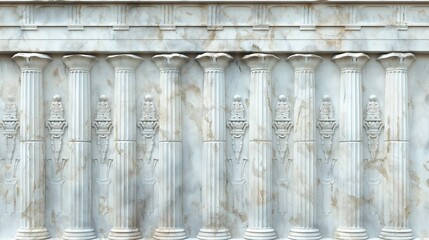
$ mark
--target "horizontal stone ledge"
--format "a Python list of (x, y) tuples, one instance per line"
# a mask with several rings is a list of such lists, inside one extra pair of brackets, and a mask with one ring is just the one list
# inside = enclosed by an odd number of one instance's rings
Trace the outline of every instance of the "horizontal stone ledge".
[(176, 39), (172, 40), (95, 40), (88, 39), (82, 40), (56, 40), (45, 39), (41, 40), (0, 40), (0, 48), (3, 53), (29, 52), (72, 53), (121, 53), (128, 52), (137, 54), (142, 53), (151, 53), (186, 52), (191, 53), (214, 52), (254, 52), (277, 53), (311, 53), (315, 54), (326, 53), (359, 52), (372, 53), (401, 52), (426, 53), (429, 52), (429, 40), (352, 40), (305, 40), (301, 39), (295, 40), (262, 40), (258, 41), (252, 40), (194, 40), (193, 41)]

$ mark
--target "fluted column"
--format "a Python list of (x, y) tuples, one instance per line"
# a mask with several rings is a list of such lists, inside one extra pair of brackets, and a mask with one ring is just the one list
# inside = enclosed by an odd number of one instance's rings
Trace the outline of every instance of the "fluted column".
[(338, 201), (337, 208), (339, 212), (338, 227), (335, 234), (335, 239), (368, 239), (366, 230), (362, 227), (361, 204), (363, 203), (362, 198), (362, 165), (363, 161), (362, 136), (362, 129), (363, 125), (362, 120), (362, 98), (361, 69), (370, 58), (362, 53), (345, 53), (334, 56), (333, 59), (341, 70), (340, 88), (339, 121), (339, 155), (338, 166), (339, 172)]
[(225, 76), (224, 69), (232, 59), (230, 55), (223, 53), (205, 53), (196, 57), (197, 60), (204, 69), (204, 108), (203, 131), (203, 179), (202, 183), (203, 225), (198, 235), (198, 239), (210, 240), (219, 239), (231, 239), (229, 231), (224, 225), (226, 216), (225, 215), (226, 198), (225, 197), (225, 185), (226, 137), (225, 97)]
[(17, 53), (12, 58), (21, 69), (21, 88), (20, 135), (21, 139), (20, 156), (21, 160), (20, 167), (21, 171), (20, 182), (20, 191), (21, 225), (16, 234), (16, 239), (48, 239), (50, 236), (45, 226), (45, 163), (44, 128), (43, 75), (43, 69), (52, 60), (48, 55), (33, 53)]
[(137, 132), (136, 111), (136, 95), (135, 70), (142, 60), (140, 57), (129, 54), (107, 56), (107, 61), (111, 64), (115, 71), (114, 102), (114, 118), (113, 123), (115, 156), (112, 166), (113, 174), (114, 196), (114, 222), (109, 234), (109, 239), (141, 239), (141, 234), (137, 224), (136, 201), (136, 193), (137, 189), (136, 176), (136, 136)]
[(380, 56), (378, 59), (386, 69), (385, 88), (385, 129), (384, 127), (386, 156), (385, 161), (385, 186), (386, 192), (384, 204), (385, 224), (380, 234), (380, 239), (414, 239), (412, 230), (408, 226), (408, 215), (409, 207), (407, 207), (408, 191), (408, 167), (409, 151), (408, 146), (409, 142), (408, 129), (408, 89), (407, 72), (409, 67), (415, 59), (414, 55), (410, 53), (391, 53)]
[(292, 169), (293, 175), (292, 179), (293, 199), (293, 211), (292, 209), (293, 226), (289, 233), (288, 239), (301, 239), (305, 240), (316, 239), (320, 239), (321, 237), (319, 230), (316, 226), (315, 212), (316, 202), (316, 172), (316, 136), (315, 107), (315, 69), (323, 59), (319, 56), (311, 54), (296, 54), (287, 58), (295, 70), (295, 96), (294, 115), (293, 160)]
[(257, 53), (244, 56), (243, 59), (251, 69), (250, 84), (249, 127), (249, 150), (250, 172), (249, 176), (248, 215), (248, 227), (243, 238), (250, 239), (273, 239), (277, 238), (275, 230), (272, 227), (272, 194), (271, 190), (272, 186), (272, 122), (271, 99), (272, 92), (271, 79), (271, 69), (279, 59), (275, 55)]
[(91, 108), (90, 71), (95, 56), (77, 54), (79, 55), (67, 55), (62, 58), (69, 71), (69, 100), (70, 104), (69, 125), (70, 138), (69, 143), (70, 152), (71, 184), (71, 203), (70, 224), (63, 234), (63, 239), (96, 239), (96, 234), (92, 225), (91, 176), (92, 176), (91, 167)]
[(167, 55), (157, 55), (152, 58), (160, 71), (160, 86), (162, 90), (160, 96), (159, 127), (159, 162), (161, 175), (160, 184), (159, 206), (160, 216), (160, 221), (153, 238), (162, 240), (171, 239), (186, 239), (187, 235), (183, 225), (182, 175), (182, 127), (181, 104), (181, 92), (179, 80), (180, 69), (188, 59), (188, 57), (180, 54), (171, 54)]

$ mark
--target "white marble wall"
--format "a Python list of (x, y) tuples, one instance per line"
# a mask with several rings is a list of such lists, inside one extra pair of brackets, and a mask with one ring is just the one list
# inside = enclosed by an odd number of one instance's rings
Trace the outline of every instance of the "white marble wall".
[(6, 3), (0, 5), (0, 24), (2, 31), (0, 38), (0, 46), (1, 50), (18, 51), (39, 50), (59, 52), (66, 51), (75, 52), (79, 50), (87, 52), (102, 50), (115, 53), (140, 51), (159, 52), (198, 52), (234, 51), (259, 52), (282, 51), (292, 52), (361, 51), (379, 52), (398, 51), (427, 51), (426, 37), (429, 33), (429, 5), (427, 0), (398, 0), (391, 4), (386, 4), (381, 1), (373, 1), (321, 0), (275, 0), (267, 2), (260, 0), (227, 0), (218, 2), (209, 0), (168, 1), (146, 0), (132, 0), (114, 4), (101, 0), (69, 0), (67, 5), (63, 1), (19, 0)]
[(205, 3), (141, 4), (43, 4), (0, 4), (0, 169), (0, 239), (88, 239), (99, 238), (122, 239), (227, 239), (231, 238), (264, 239), (376, 238), (395, 239), (429, 238), (426, 219), (429, 213), (429, 135), (426, 129), (429, 116), (429, 54), (425, 33), (429, 31), (429, 3), (402, 3), (395, 5), (368, 3), (349, 5), (339, 3), (289, 4), (284, 1), (270, 4), (209, 4)]
[[(195, 238), (202, 227), (203, 205), (202, 196), (204, 165), (202, 161), (203, 151), (203, 121), (204, 117), (203, 92), (204, 70), (195, 59), (196, 54), (186, 54), (190, 60), (182, 66), (179, 76), (181, 101), (183, 145), (182, 181), (183, 215), (174, 217), (181, 220), (188, 237)], [(425, 67), (429, 62), (429, 55), (415, 54), (416, 60), (408, 69), (408, 98), (401, 101), (407, 101), (408, 111), (409, 157), (405, 156), (408, 166), (408, 196), (405, 204), (407, 211), (401, 224), (412, 229), (415, 236), (421, 238), (428, 237), (425, 223), (421, 221), (427, 215), (429, 167), (425, 157), (429, 150), (426, 146), (429, 142), (429, 137), (424, 132), (428, 108), (427, 97), (429, 90), (425, 78), (427, 71)], [(45, 165), (46, 171), (45, 190), (45, 225), (52, 237), (60, 239), (72, 221), (72, 202), (76, 204), (72, 191), (77, 176), (73, 174), (68, 145), (70, 133), (66, 127), (59, 159), (67, 159), (56, 163), (52, 148), (49, 130), (45, 128)], [(219, 212), (223, 215), (222, 220), (233, 238), (242, 238), (248, 225), (249, 200), (250, 196), (249, 180), (257, 167), (250, 165), (248, 128), (243, 139), (239, 165), (236, 161), (229, 128), (225, 125), (226, 134), (225, 185), (225, 201), (221, 201)], [(361, 167), (361, 196), (359, 200), (361, 221), (370, 238), (378, 236), (383, 225), (383, 220), (395, 215), (387, 214), (388, 208), (383, 208), (383, 199), (388, 200), (389, 193), (381, 187), (391, 179), (387, 166), (376, 162), (383, 159), (385, 164), (391, 158), (385, 158), (385, 134), (381, 131), (378, 149), (375, 158), (371, 157), (365, 127), (360, 126), (363, 136)], [(150, 160), (146, 158), (147, 143), (137, 128), (136, 187), (135, 201), (138, 226), (143, 237), (149, 238), (153, 236), (156, 228), (160, 226), (161, 200), (161, 170), (158, 134), (156, 130)], [(116, 128), (112, 129), (105, 159), (101, 158), (96, 131), (92, 129), (92, 172), (91, 176), (92, 218), (91, 224), (80, 228), (93, 227), (99, 237), (106, 237), (115, 223), (115, 199), (121, 190), (115, 190), (115, 169), (111, 161), (115, 161), (114, 135)], [(339, 208), (340, 161), (349, 160), (340, 158), (339, 135), (334, 131), (330, 161), (337, 161), (332, 167), (333, 186), (331, 196), (322, 183), (325, 178), (329, 178), (318, 128), (314, 133), (316, 137), (316, 163), (314, 172), (316, 176), (315, 195), (310, 202), (316, 206), (314, 224), (306, 227), (317, 227), (322, 237), (332, 237), (339, 224), (340, 214), (347, 214), (350, 208)], [(272, 178), (266, 183), (271, 185), (273, 200), (267, 216), (272, 217), (272, 225), (279, 238), (286, 238), (292, 226), (297, 226), (292, 205), (300, 198), (293, 198), (293, 188), (300, 186), (292, 173), (294, 150), (293, 146), (294, 132), (290, 131), (288, 147), (285, 159), (281, 161), (276, 134), (272, 132)], [(20, 150), (23, 146), (18, 136), (12, 161), (8, 159), (6, 148), (6, 134), (1, 139), (2, 168), (0, 237), (12, 238), (25, 216), (21, 215), (20, 201), (23, 181), (27, 176), (21, 175), (22, 164)], [(48, 121), (53, 95), (60, 95), (64, 110), (64, 117), (70, 124), (71, 118), (69, 88), (69, 72), (59, 54), (50, 54), (52, 60), (43, 71), (43, 81), (44, 117)], [(136, 68), (135, 76), (136, 106), (136, 118), (125, 124), (137, 124), (142, 118), (143, 105), (149, 98), (145, 95), (151, 95), (157, 112), (154, 119), (159, 118), (161, 86), (159, 69), (152, 60), (153, 55), (137, 54), (144, 59)], [(333, 54), (317, 54), (323, 58), (314, 72), (315, 92), (315, 120), (320, 118), (319, 109), (324, 95), (330, 95), (337, 124), (341, 127), (340, 106), (340, 70), (332, 59)], [(245, 54), (230, 54), (234, 58), (225, 68), (225, 84), (226, 120), (231, 119), (230, 110), (234, 95), (240, 95), (244, 106), (246, 119), (251, 125), (249, 95), (250, 69), (242, 59)], [(114, 70), (106, 60), (107, 55), (94, 54), (93, 66), (90, 70), (91, 104), (91, 120), (95, 120), (99, 95), (106, 95), (111, 108), (112, 122), (117, 111), (113, 104), (114, 100), (115, 76)], [(368, 54), (370, 59), (361, 70), (363, 115), (365, 119), (370, 95), (377, 95), (383, 121), (386, 108), (394, 109), (396, 105), (385, 105), (385, 68), (377, 58), (381, 54)], [(271, 109), (276, 109), (279, 95), (285, 95), (290, 107), (290, 118), (300, 113), (294, 112), (294, 68), (286, 59), (290, 54), (277, 54), (280, 60), (272, 68), (272, 84)], [(1, 82), (1, 100), (2, 118), (5, 123), (6, 105), (12, 97), (21, 112), (20, 101), (20, 70), (8, 54), (2, 54), (0, 62), (0, 68), (4, 76)], [(236, 188), (232, 184), (235, 175), (234, 170), (242, 174), (245, 183)], [(235, 206), (234, 195), (241, 194), (238, 200), (242, 202), (242, 206)], [(53, 180), (63, 178), (62, 185)], [(109, 178), (108, 184), (100, 180)], [(392, 129), (396, 126), (384, 124)], [(9, 182), (17, 182), (12, 187)], [(19, 160), (15, 166), (15, 159)]]

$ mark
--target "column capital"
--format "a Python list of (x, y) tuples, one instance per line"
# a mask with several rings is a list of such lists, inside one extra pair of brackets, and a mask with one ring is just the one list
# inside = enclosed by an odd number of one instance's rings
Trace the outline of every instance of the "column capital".
[(172, 54), (164, 54), (156, 55), (152, 57), (152, 60), (160, 70), (168, 70), (166, 69), (175, 70), (179, 70), (189, 59), (190, 58), (186, 56), (181, 54), (174, 53)]
[(137, 67), (143, 60), (144, 59), (140, 57), (132, 54), (120, 54), (118, 55), (111, 55), (106, 58), (106, 59), (112, 66), (115, 70), (127, 70), (134, 71)]
[(76, 54), (72, 55), (67, 55), (62, 58), (64, 63), (70, 71), (71, 70), (82, 70), (89, 71), (91, 68), (95, 58), (95, 56), (82, 54)]
[(22, 70), (36, 70), (40, 71), (44, 69), (48, 63), (52, 60), (50, 56), (44, 54), (34, 53), (16, 53), (12, 58), (20, 68)]
[(251, 70), (271, 70), (274, 65), (280, 60), (277, 56), (271, 54), (257, 53), (253, 53), (255, 54), (250, 54), (243, 57), (242, 59), (244, 60)]
[(363, 53), (342, 53), (344, 54), (339, 54), (334, 56), (332, 59), (338, 66), (341, 70), (347, 70), (351, 69), (360, 70), (370, 58), (369, 57), (369, 56)]
[(407, 70), (412, 63), (413, 63), (416, 58), (414, 54), (410, 53), (390, 53), (379, 56), (377, 59), (387, 70), (395, 69), (398, 70), (398, 69)]
[(207, 69), (225, 69), (233, 58), (228, 54), (224, 53), (205, 53), (198, 55), (195, 59), (198, 61), (202, 68)]
[(322, 57), (312, 54), (296, 54), (289, 56), (287, 59), (296, 71), (297, 70), (309, 70), (314, 71), (321, 62), (323, 59)]

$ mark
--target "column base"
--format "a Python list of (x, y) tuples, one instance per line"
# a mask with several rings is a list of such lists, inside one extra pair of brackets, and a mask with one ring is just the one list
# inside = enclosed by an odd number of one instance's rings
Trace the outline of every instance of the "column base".
[(154, 239), (161, 240), (178, 240), (187, 239), (187, 235), (184, 229), (182, 228), (157, 228), (154, 235)]
[(379, 237), (380, 239), (393, 240), (409, 240), (414, 239), (414, 235), (413, 234), (412, 229), (406, 228), (393, 228), (383, 227), (380, 233)]
[(341, 240), (364, 240), (368, 239), (368, 236), (366, 230), (363, 228), (337, 228), (334, 239)]
[(231, 236), (228, 229), (223, 228), (219, 229), (203, 228), (201, 228), (197, 236), (198, 239), (205, 240), (226, 240), (231, 238)]
[(277, 237), (277, 235), (274, 229), (272, 228), (247, 228), (245, 232), (244, 237), (245, 239), (258, 240), (267, 240), (276, 239)]
[(132, 240), (141, 239), (142, 237), (142, 236), (139, 229), (137, 228), (112, 228), (109, 233), (109, 234), (108, 238), (112, 240)]
[(42, 240), (49, 239), (50, 237), (50, 235), (48, 231), (45, 227), (40, 227), (42, 228), (19, 228), (16, 233), (15, 239), (20, 240), (30, 240), (28, 239), (35, 240)]
[(69, 228), (65, 230), (63, 234), (63, 239), (68, 240), (78, 240), (82, 239), (83, 240), (87, 240), (96, 239), (97, 237), (95, 232), (93, 228)]
[(289, 233), (288, 235), (288, 239), (299, 240), (318, 240), (322, 238), (320, 234), (320, 233), (319, 229), (315, 228), (292, 228)]

